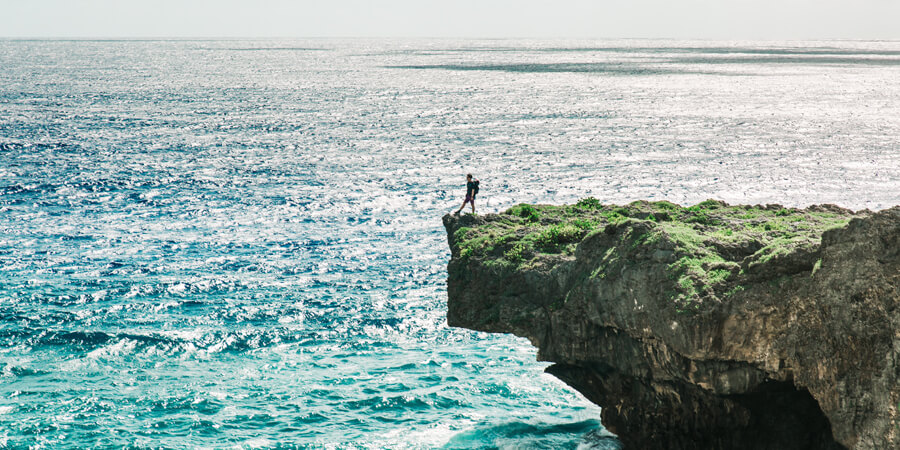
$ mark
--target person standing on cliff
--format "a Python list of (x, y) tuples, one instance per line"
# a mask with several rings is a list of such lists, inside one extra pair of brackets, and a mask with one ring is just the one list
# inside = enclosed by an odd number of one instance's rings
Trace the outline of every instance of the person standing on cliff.
[(475, 198), (478, 193), (479, 189), (479, 180), (474, 178), (472, 174), (467, 174), (466, 179), (467, 179), (466, 188), (467, 186), (466, 196), (464, 202), (456, 212), (458, 215), (464, 207), (465, 207), (467, 203), (471, 203), (472, 214), (475, 214)]

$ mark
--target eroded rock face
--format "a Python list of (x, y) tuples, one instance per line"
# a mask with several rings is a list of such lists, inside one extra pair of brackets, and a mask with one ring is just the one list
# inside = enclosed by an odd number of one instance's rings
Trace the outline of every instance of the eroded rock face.
[(453, 255), (448, 266), (448, 321), (451, 326), (526, 336), (539, 349), (538, 358), (556, 363), (547, 370), (602, 407), (603, 424), (618, 435), (628, 448), (815, 449), (845, 448), (870, 449), (900, 448), (900, 289), (900, 207), (873, 213), (855, 213), (830, 206), (791, 211), (780, 207), (735, 207), (709, 201), (691, 208), (642, 202), (622, 207), (588, 203), (564, 207), (517, 207), (501, 215), (443, 217)]

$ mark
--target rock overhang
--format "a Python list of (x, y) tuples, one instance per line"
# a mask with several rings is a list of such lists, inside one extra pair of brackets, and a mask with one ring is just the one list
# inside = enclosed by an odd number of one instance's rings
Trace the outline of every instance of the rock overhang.
[[(686, 208), (666, 202), (637, 202), (624, 206), (604, 205), (590, 198), (573, 205), (517, 205), (503, 214), (480, 216), (444, 216), (452, 257), (448, 267), (448, 323), (483, 331), (512, 333), (529, 338), (539, 349), (539, 358), (557, 363), (556, 373), (590, 373), (616, 387), (615, 379), (696, 399), (694, 403), (743, 413), (744, 421), (708, 424), (751, 433), (759, 432), (766, 410), (752, 401), (765, 393), (793, 388), (801, 401), (806, 391), (829, 420), (820, 420), (811, 440), (825, 445), (833, 432), (835, 446), (867, 448), (865, 442), (895, 442), (896, 436), (882, 440), (875, 435), (889, 430), (885, 423), (896, 423), (896, 388), (885, 388), (883, 401), (864, 401), (866, 407), (883, 407), (882, 425), (859, 425), (860, 416), (837, 402), (827, 384), (852, 377), (846, 364), (824, 365), (816, 360), (842, 352), (847, 342), (881, 342), (879, 358), (888, 365), (870, 362), (868, 369), (879, 373), (876, 382), (886, 386), (897, 379), (890, 345), (898, 318), (886, 312), (897, 305), (897, 250), (900, 207), (880, 212), (855, 212), (827, 204), (797, 210), (778, 206), (734, 206), (712, 200)], [(571, 378), (566, 381), (603, 406), (604, 422), (628, 434), (622, 411), (634, 417), (649, 414), (639, 400), (609, 406), (615, 389), (589, 394)], [(697, 436), (710, 427), (685, 413), (682, 428)], [(865, 396), (866, 382), (856, 382), (844, 391)], [(854, 298), (871, 307), (865, 310), (843, 307)], [(869, 331), (858, 323), (884, 325), (884, 331)], [(744, 398), (751, 409), (730, 398)], [(854, 273), (852, 283), (839, 280)]]

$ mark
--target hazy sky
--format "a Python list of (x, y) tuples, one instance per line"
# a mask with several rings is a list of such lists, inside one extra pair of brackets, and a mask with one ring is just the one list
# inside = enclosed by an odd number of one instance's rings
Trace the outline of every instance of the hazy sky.
[(485, 37), (489, 38), (548, 37), (601, 38), (607, 37), (745, 39), (797, 39), (832, 38), (855, 39), (900, 39), (900, 0), (503, 0), (385, 0), (375, 1), (353, 0), (47, 0), (0, 0), (0, 36), (7, 37)]

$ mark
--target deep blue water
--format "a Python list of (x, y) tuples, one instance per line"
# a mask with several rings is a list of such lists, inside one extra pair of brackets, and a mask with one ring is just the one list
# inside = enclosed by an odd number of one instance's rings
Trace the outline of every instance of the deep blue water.
[(478, 208), (495, 212), (520, 201), (560, 203), (591, 195), (612, 203), (647, 198), (691, 203), (714, 197), (732, 202), (788, 204), (836, 203), (847, 207), (881, 209), (900, 202), (900, 43), (750, 43), (498, 41), (0, 41), (0, 448), (102, 447), (549, 448), (617, 448), (599, 423), (599, 409), (547, 374), (527, 340), (446, 327), (445, 265), (449, 256), (440, 217), (460, 204), (467, 171), (483, 179)]

